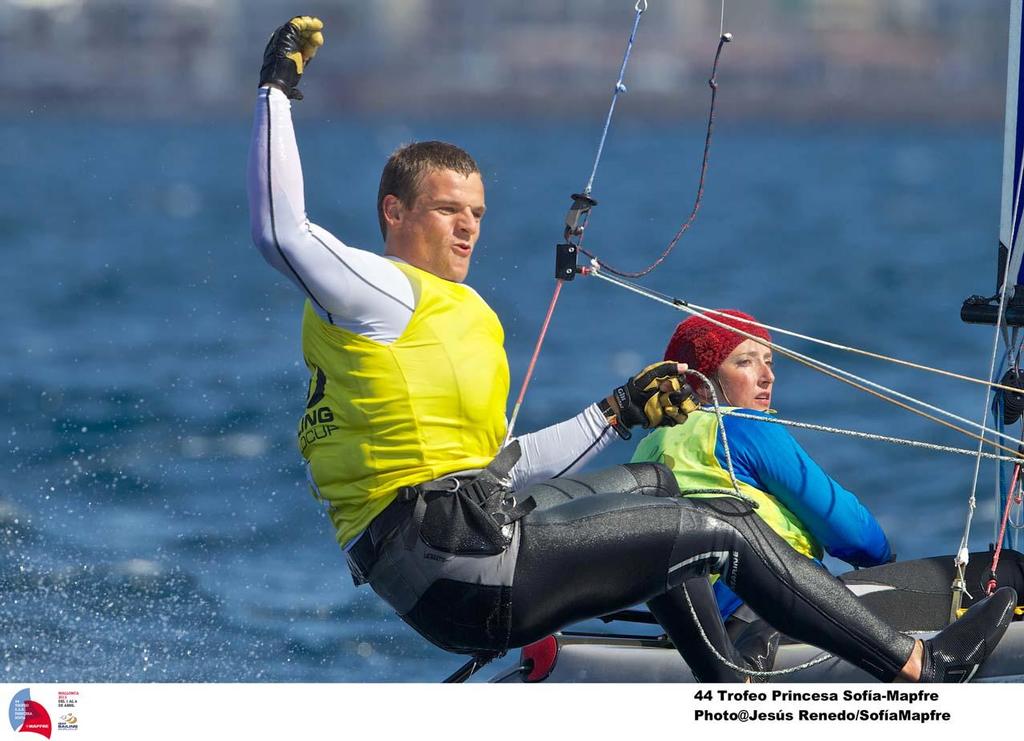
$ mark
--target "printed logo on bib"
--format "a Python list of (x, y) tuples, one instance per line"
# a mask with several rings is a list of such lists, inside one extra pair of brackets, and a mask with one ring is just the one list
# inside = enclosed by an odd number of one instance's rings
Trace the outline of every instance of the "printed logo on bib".
[(300, 451), (304, 452), (308, 446), (317, 440), (329, 437), (338, 427), (333, 424), (334, 414), (328, 405), (318, 406), (325, 398), (327, 378), (323, 370), (313, 365), (314, 372), (310, 380), (310, 387), (307, 399), (306, 410), (300, 423), (298, 438)]
[(325, 395), (326, 381), (326, 375), (320, 367), (315, 367), (316, 372), (311, 379), (311, 387), (307, 397), (306, 409), (310, 409), (314, 407), (322, 401)]

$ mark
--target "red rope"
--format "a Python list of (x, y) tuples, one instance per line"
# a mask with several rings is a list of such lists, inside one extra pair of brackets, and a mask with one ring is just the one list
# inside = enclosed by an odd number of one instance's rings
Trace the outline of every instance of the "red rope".
[(1021, 469), (1021, 463), (1015, 465), (1010, 485), (1007, 491), (1006, 504), (1003, 515), (1000, 530), (994, 551), (990, 572), (990, 578), (986, 586), (986, 594), (991, 595), (997, 586), (996, 571), (1008, 522), (1009, 513), (1012, 504), (1021, 502), (1020, 492), (1014, 495)]
[(511, 439), (514, 426), (529, 384), (543, 343), (564, 281), (556, 279), (556, 284), (548, 310), (536, 342), (535, 348), (524, 377), (510, 420), (506, 439)]

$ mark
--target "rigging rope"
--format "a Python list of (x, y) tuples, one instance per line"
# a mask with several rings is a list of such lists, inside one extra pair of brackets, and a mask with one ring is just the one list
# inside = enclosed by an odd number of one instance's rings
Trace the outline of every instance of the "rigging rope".
[(619, 94), (627, 91), (624, 81), (625, 72), (634, 43), (636, 34), (642, 14), (647, 10), (648, 6), (647, 0), (639, 0), (634, 7), (635, 13), (634, 21), (624, 54), (617, 81), (615, 85), (611, 101), (599, 142), (591, 173), (583, 192), (584, 195), (589, 195), (591, 192), (608, 133)]
[[(716, 99), (718, 86), (716, 78), (718, 65), (724, 44), (731, 41), (732, 35), (720, 29), (720, 36), (708, 84), (711, 89), (711, 98), (702, 161), (695, 200), (690, 215), (680, 227), (660, 256), (651, 264), (639, 271), (634, 272), (619, 270), (604, 262), (602, 267), (609, 272), (623, 277), (634, 278), (643, 277), (651, 272), (667, 259), (696, 218), (702, 203), (713, 131)], [(594, 261), (598, 260), (597, 256), (580, 246), (580, 252)], [(722, 27), (724, 30), (724, 0), (722, 4)], [(584, 194), (589, 196), (589, 185)]]
[(1011, 506), (1014, 503), (1020, 504), (1022, 499), (1018, 483), (1022, 465), (1018, 462), (1015, 466), (1011, 482), (1008, 491), (1007, 500), (997, 538), (990, 567), (989, 579), (985, 590), (987, 595), (992, 595), (997, 585), (997, 578), (996, 573), (1002, 549), (1002, 543), (1006, 532)]
[[(589, 179), (582, 193), (572, 195), (573, 203), (567, 215), (564, 237), (568, 244), (558, 245), (566, 249), (573, 267), (558, 275), (548, 311), (539, 334), (507, 428), (505, 445), (512, 439), (516, 422), (559, 297), (562, 283), (573, 278), (576, 272), (575, 259), (577, 251), (584, 252), (582, 244), (591, 209), (597, 203), (590, 195), (604, 149), (618, 97), (627, 91), (624, 79), (640, 20), (648, 8), (648, 0), (637, 0), (634, 6), (635, 15), (604, 125)], [(731, 34), (724, 32), (725, 0), (721, 0), (722, 7), (719, 42), (709, 83), (712, 89), (712, 95), (703, 161), (699, 182), (697, 199), (689, 219), (680, 229), (661, 257), (644, 271), (636, 274), (625, 274), (639, 276), (650, 272), (668, 256), (695, 218), (702, 198), (714, 117), (715, 94), (717, 90), (715, 76), (723, 44), (731, 40)], [(586, 272), (587, 268), (580, 268), (578, 272)]]
[[(724, 324), (715, 319), (692, 308), (686, 302), (676, 299), (670, 300), (655, 292), (620, 278), (603, 274), (600, 264), (592, 264), (588, 274), (684, 312), (703, 316), (707, 321), (771, 347), (782, 355), (795, 360), (817, 371), (906, 410), (1011, 454), (1017, 459), (1023, 456), (1016, 450), (983, 436), (989, 434), (1016, 441), (1013, 437), (985, 427), (960, 416), (846, 371), (774, 343), (767, 343), (762, 339), (735, 327)], [(953, 419), (962, 424), (978, 428), (982, 434), (978, 434), (902, 402), (897, 399), (909, 401), (929, 410)]]
[[(979, 442), (977, 458), (975, 464), (964, 529), (959, 548), (954, 559), (955, 577), (951, 587), (952, 593), (950, 616), (950, 623), (957, 617), (962, 600), (962, 596), (967, 593), (965, 575), (969, 559), (969, 538), (977, 503), (976, 494), (981, 462), (981, 453), (982, 443)], [(1008, 283), (1013, 254), (1016, 247), (1017, 223), (1013, 217), (1010, 233), (1007, 258), (999, 291), (999, 303), (996, 317), (989, 371), (989, 380), (994, 382), (999, 339), (1001, 333), (1009, 354), (1010, 339), (1004, 322)], [(1023, 166), (1018, 176), (1012, 215), (1017, 213), (1024, 174)], [(982, 418), (982, 427), (988, 422), (989, 401), (986, 395)], [(998, 502), (1001, 492), (997, 491), (996, 498), (996, 507), (998, 512)]]
[[(830, 348), (906, 367), (988, 387), (995, 390), (1001, 390), (1012, 393), (1020, 393), (1020, 389), (992, 381), (988, 381), (890, 356), (818, 338), (782, 328), (758, 322), (750, 322), (698, 304), (694, 302), (687, 302), (677, 298), (672, 300), (682, 303), (705, 314), (720, 316), (730, 316), (731, 320), (763, 327), (773, 332)], [(670, 298), (663, 294), (659, 294), (666, 298)], [(651, 290), (655, 294), (659, 293)]]
[(545, 337), (548, 330), (564, 281), (557, 280), (547, 313), (543, 322), (516, 401), (508, 424), (506, 436), (502, 448), (511, 441), (515, 424), (517, 419)]
[[(725, 416), (733, 416), (760, 422), (847, 436), (853, 438), (899, 445), (964, 456), (975, 456), (977, 452), (972, 449), (941, 445), (914, 440), (842, 428), (789, 420), (777, 417), (765, 417), (733, 410), (724, 412)], [(983, 458), (1003, 462), (1017, 462), (1021, 459), (1017, 456), (1006, 456), (990, 453), (982, 453)], [(699, 413), (705, 411), (698, 408)]]
[[(624, 77), (640, 20), (648, 7), (648, 0), (637, 0), (634, 8), (635, 16), (603, 129), (591, 173), (582, 195), (573, 195), (574, 203), (569, 215), (575, 214), (570, 227), (567, 215), (566, 240), (576, 236), (580, 242), (589, 216), (589, 207), (581, 208), (580, 203), (596, 203), (589, 196), (602, 155), (618, 96), (626, 91)], [(506, 446), (513, 436), (516, 422), (538, 358), (544, 342), (562, 286), (567, 277), (556, 277), (556, 283), (546, 316), (541, 328), (508, 425), (504, 443)], [(578, 244), (568, 246), (570, 250), (578, 249)]]
[[(1000, 370), (1007, 366), (1007, 370), (1002, 377), (1006, 378), (1012, 371), (1014, 380), (1021, 379), (1020, 362), (1021, 358), (1020, 327), (1012, 327), (1005, 354), (1000, 364)], [(1023, 397), (1019, 394), (1011, 395), (1004, 393), (996, 398), (999, 408), (993, 410), (1000, 429), (1019, 420), (1019, 414)], [(995, 482), (994, 513), (998, 517), (1001, 500), (1005, 492), (1007, 513), (1009, 510), (1009, 501), (1013, 487), (1003, 488), (1005, 474), (1004, 465), (997, 465), (997, 474)], [(1009, 518), (1010, 536), (1006, 535), (1005, 527), (1001, 529), (996, 541), (1000, 548), (1005, 546), (1016, 549), (1018, 545), (1018, 531), (1021, 527)], [(1009, 405), (1009, 413), (1012, 420), (1008, 422), (1007, 405)], [(1020, 502), (1019, 491), (1016, 502)]]

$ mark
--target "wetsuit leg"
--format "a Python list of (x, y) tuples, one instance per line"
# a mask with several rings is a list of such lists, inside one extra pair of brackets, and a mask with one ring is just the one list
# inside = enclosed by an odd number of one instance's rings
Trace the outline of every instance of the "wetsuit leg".
[[(889, 623), (902, 630), (940, 630), (948, 624), (951, 601), (951, 585), (954, 575), (953, 554), (898, 562), (844, 573), (839, 578), (861, 596), (862, 601)], [(965, 575), (966, 588), (969, 594), (963, 597), (962, 607), (967, 608), (984, 598), (992, 556), (992, 551), (971, 552)], [(1024, 594), (1024, 555), (1014, 550), (1003, 550), (997, 569), (997, 585), (1013, 587), (1019, 596)]]
[(765, 619), (786, 629), (787, 633), (831, 651), (885, 681), (895, 677), (908, 658), (915, 642), (887, 626), (857, 601), (838, 581), (795, 552), (750, 510), (747, 504), (734, 499), (688, 500), (615, 493), (591, 495), (534, 511), (520, 521), (521, 543), (512, 587), (510, 645), (521, 645), (536, 640), (568, 624), (647, 601), (682, 584), (687, 579), (717, 571)]
[(746, 503), (730, 498), (691, 500), (700, 509), (717, 524), (709, 526), (733, 528), (749, 547), (746, 555), (741, 550), (733, 553), (734, 564), (722, 575), (726, 582), (767, 622), (799, 640), (821, 647), (883, 680), (894, 678), (906, 661), (914, 645), (913, 639), (893, 629), (866, 607), (835, 578), (787, 545)]
[[(703, 633), (717, 652), (734, 664), (743, 666), (744, 662), (727, 636), (708, 578), (699, 575), (648, 601), (646, 605), (673, 642), (698, 680), (704, 682), (743, 682), (745, 677), (723, 664), (708, 647), (701, 635)], [(677, 496), (677, 489), (664, 478), (664, 469), (644, 465), (628, 464), (589, 475), (553, 480), (540, 485), (540, 507), (546, 508), (585, 496), (616, 491), (653, 496)]]
[[(531, 641), (510, 642), (511, 598), (523, 533), (523, 523), (543, 512), (605, 497), (609, 503), (597, 506), (597, 511), (620, 505), (623, 495), (643, 503), (660, 502), (673, 513), (667, 519), (659, 512), (638, 525), (666, 530), (659, 540), (669, 545), (679, 519), (674, 502), (679, 490), (671, 471), (658, 464), (630, 464), (590, 476), (551, 480), (516, 493), (522, 506), (531, 501), (536, 505), (532, 511), (502, 529), (468, 500), (454, 501), (454, 497), (438, 496), (420, 499), (425, 509), (419, 518), (411, 501), (396, 501), (370, 525), (370, 542), (360, 541), (350, 555), (375, 591), (392, 606), (402, 618), (425, 637), (445, 650), (463, 653), (500, 652)], [(593, 604), (571, 601), (577, 620), (590, 618), (633, 605), (667, 590), (663, 573), (660, 581), (633, 588), (609, 603), (603, 595)], [(509, 539), (506, 547), (496, 552), (492, 549), (494, 535)], [(572, 568), (567, 563), (547, 562), (542, 567), (551, 569)], [(641, 545), (635, 556), (644, 558), (650, 551)], [(641, 533), (637, 533), (638, 543), (646, 543)], [(573, 621), (567, 618), (559, 627)]]
[(706, 645), (702, 632), (717, 652), (731, 663), (741, 667), (745, 665), (744, 659), (735, 648), (726, 631), (708, 577), (699, 576), (686, 580), (682, 585), (648, 601), (648, 607), (675, 645), (698, 681), (707, 683), (718, 682), (745, 682), (746, 676), (726, 666)]
[[(730, 662), (742, 666), (744, 660), (735, 650), (727, 635), (708, 579), (702, 576), (687, 580), (684, 584), (648, 601), (646, 606), (671, 639), (698, 680), (704, 682), (743, 682), (745, 677), (728, 668), (710, 651), (701, 636), (703, 631), (719, 654), (728, 658)], [(665, 469), (645, 465), (627, 464), (591, 474), (550, 480), (530, 488), (539, 509), (547, 509), (577, 499), (602, 493), (613, 492), (659, 497), (679, 495), (674, 483), (665, 478)], [(699, 624), (692, 618), (695, 611), (698, 617)]]
[(589, 474), (551, 479), (530, 486), (516, 496), (521, 500), (527, 496), (533, 496), (537, 511), (548, 509), (578, 499), (601, 494), (636, 494), (654, 497), (678, 497), (680, 491), (673, 475), (665, 466), (643, 463), (620, 465)]
[[(892, 585), (898, 589), (948, 595), (954, 574), (954, 555), (950, 554), (894, 563), (850, 572), (841, 576), (842, 580), (852, 584), (859, 583), (875, 583)], [(993, 552), (989, 550), (969, 553), (969, 562), (965, 571), (965, 583), (970, 596), (964, 595), (963, 606), (968, 607), (981, 599), (985, 593)], [(1024, 594), (1024, 554), (1007, 548), (1001, 552), (996, 572), (998, 586), (1011, 586), (1020, 594)]]

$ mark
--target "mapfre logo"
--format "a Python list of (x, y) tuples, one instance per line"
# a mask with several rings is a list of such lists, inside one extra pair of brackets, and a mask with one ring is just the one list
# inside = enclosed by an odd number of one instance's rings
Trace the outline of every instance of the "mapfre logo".
[(9, 719), (12, 729), (17, 732), (34, 733), (39, 734), (47, 738), (51, 738), (52, 726), (49, 714), (43, 705), (31, 699), (29, 689), (25, 688), (14, 695), (9, 706)]

